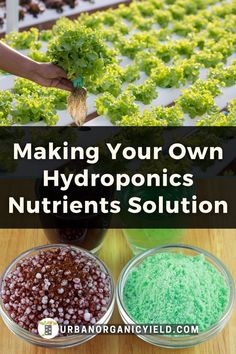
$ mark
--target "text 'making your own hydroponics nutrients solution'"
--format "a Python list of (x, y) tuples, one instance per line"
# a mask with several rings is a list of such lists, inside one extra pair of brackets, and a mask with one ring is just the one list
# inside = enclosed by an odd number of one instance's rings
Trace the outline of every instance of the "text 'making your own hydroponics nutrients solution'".
[[(61, 195), (60, 200), (55, 200), (45, 197), (40, 200), (32, 201), (22, 197), (15, 198), (11, 196), (9, 199), (9, 214), (20, 213), (38, 214), (42, 212), (46, 214), (55, 214), (59, 213), (66, 214), (70, 213), (75, 214), (96, 214), (100, 213), (107, 214), (119, 214), (122, 210), (120, 200), (109, 200), (105, 197), (101, 196), (99, 200), (92, 199), (88, 200), (71, 199), (71, 189), (75, 187), (95, 187), (99, 186), (108, 187), (114, 187), (116, 191), (122, 191), (123, 188), (130, 187), (176, 187), (193, 188), (194, 184), (194, 177), (192, 173), (169, 173), (167, 168), (164, 167), (160, 173), (145, 173), (147, 174), (136, 173), (132, 175), (129, 173), (93, 173), (90, 168), (85, 168), (81, 171), (76, 173), (72, 171), (60, 172), (58, 168), (53, 171), (43, 170), (43, 187), (58, 187), (60, 191), (67, 191), (67, 194)], [(169, 200), (163, 195), (159, 195), (153, 200), (142, 200), (142, 198), (134, 195), (127, 200), (127, 209), (128, 213), (135, 214), (143, 213), (150, 214), (156, 213), (161, 214), (194, 214), (198, 213), (207, 214), (211, 213), (218, 214), (227, 214), (228, 210), (228, 205), (226, 200), (198, 200), (197, 194), (189, 193), (192, 195), (179, 197), (174, 200)], [(55, 146), (51, 141), (46, 148), (41, 146), (33, 147), (31, 143), (26, 144), (23, 148), (17, 143), (14, 144), (14, 159), (28, 159), (43, 160), (48, 159), (52, 160), (71, 159), (85, 160), (88, 165), (95, 165), (99, 163), (100, 151), (99, 146), (90, 146), (86, 148), (79, 146), (69, 146), (68, 142), (64, 142), (62, 146)], [(123, 159), (129, 161), (157, 160), (163, 156), (163, 146), (143, 147), (123, 147), (121, 143), (113, 144), (107, 143), (104, 145), (107, 151), (111, 162), (118, 159), (120, 153)], [(177, 161), (187, 158), (193, 160), (197, 159), (203, 160), (207, 157), (211, 160), (222, 160), (224, 155), (222, 147), (216, 146), (193, 147), (184, 145), (180, 143), (174, 143), (169, 146), (167, 153), (170, 159)]]

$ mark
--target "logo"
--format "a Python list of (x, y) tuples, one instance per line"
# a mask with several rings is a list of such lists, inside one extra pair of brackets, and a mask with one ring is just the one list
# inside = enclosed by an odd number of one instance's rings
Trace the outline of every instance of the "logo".
[(48, 339), (52, 339), (59, 335), (59, 326), (57, 322), (53, 319), (49, 318), (46, 318), (38, 322), (38, 329), (39, 335), (43, 338)]

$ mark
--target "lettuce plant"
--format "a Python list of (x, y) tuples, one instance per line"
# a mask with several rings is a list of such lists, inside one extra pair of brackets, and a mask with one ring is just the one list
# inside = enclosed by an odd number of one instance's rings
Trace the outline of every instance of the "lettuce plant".
[(24, 95), (16, 97), (16, 100), (14, 108), (11, 112), (12, 118), (14, 123), (19, 124), (27, 124), (31, 122), (37, 122), (44, 121), (48, 125), (55, 125), (59, 118), (57, 114), (55, 109), (54, 109), (52, 101), (47, 97), (42, 97), (36, 94), (31, 96)]
[(142, 84), (137, 85), (131, 84), (127, 87), (127, 91), (131, 92), (134, 96), (136, 100), (145, 104), (147, 104), (151, 103), (154, 99), (158, 97), (158, 93), (156, 87), (156, 85), (153, 80), (149, 79), (146, 79), (144, 83)]
[(99, 79), (98, 79), (93, 87), (91, 87), (91, 92), (96, 93), (102, 93), (106, 92), (111, 93), (114, 97), (118, 96), (121, 92), (122, 78), (122, 69), (118, 65), (114, 64), (108, 66), (103, 76)]
[(236, 84), (236, 61), (234, 61), (231, 65), (224, 67), (223, 64), (219, 64), (216, 68), (210, 70), (208, 74), (208, 78), (211, 79), (215, 79), (219, 81), (221, 83), (223, 83), (228, 87), (232, 86)]
[(135, 113), (137, 114), (123, 116), (120, 122), (119, 121), (119, 125), (124, 126), (167, 126), (168, 124), (166, 120), (158, 120), (155, 115), (152, 111), (144, 110), (145, 111), (141, 114), (142, 113)]
[(183, 112), (179, 106), (167, 107), (161, 106), (157, 106), (150, 111), (146, 109), (143, 113), (136, 113), (132, 115), (127, 115), (123, 117), (119, 124), (123, 126), (125, 125), (130, 126), (182, 126), (184, 118)]
[(66, 91), (54, 88), (46, 88), (39, 85), (28, 80), (22, 78), (18, 78), (15, 80), (14, 87), (14, 91), (17, 95), (24, 96), (24, 95), (29, 97), (32, 96), (34, 97), (35, 95), (44, 98), (48, 98), (53, 106), (54, 109), (58, 110), (62, 110), (66, 109), (68, 96), (68, 92)]
[(157, 86), (161, 87), (162, 88), (167, 88), (178, 87), (181, 85), (182, 79), (182, 71), (180, 67), (176, 66), (170, 66), (160, 65), (160, 66), (153, 69), (152, 68), (151, 74), (150, 76)]
[(39, 49), (41, 48), (41, 43), (39, 40), (39, 33), (38, 29), (34, 28), (32, 28), (28, 31), (20, 32), (12, 32), (5, 36), (4, 41), (11, 47), (17, 50), (23, 50), (32, 48)]
[(112, 123), (114, 123), (118, 124), (121, 120), (123, 116), (130, 114), (134, 114), (138, 113), (138, 107), (135, 103), (135, 97), (129, 92), (127, 91), (122, 93), (116, 98), (112, 95), (108, 93), (106, 93), (99, 97), (96, 101), (96, 106), (98, 114), (101, 115), (105, 114), (106, 115), (110, 118)]
[(198, 126), (236, 126), (236, 99), (234, 99), (229, 103), (228, 108), (228, 110), (224, 112), (219, 112), (219, 110), (215, 109), (209, 114), (201, 118), (196, 124)]
[(73, 80), (79, 77), (81, 77), (84, 81), (86, 87), (86, 80), (94, 80), (102, 75), (106, 66), (114, 61), (114, 56), (112, 50), (107, 47), (103, 41), (99, 32), (83, 26), (75, 26), (75, 28), (67, 30), (63, 33), (57, 36), (50, 42), (48, 54), (51, 59), (51, 61), (63, 68), (67, 73), (69, 79)]
[(207, 91), (201, 92), (190, 89), (184, 89), (182, 95), (178, 101), (177, 99), (177, 103), (179, 103), (185, 113), (189, 114), (190, 118), (194, 118), (197, 116), (202, 116), (203, 114), (211, 112), (215, 104), (214, 102), (214, 98), (209, 91)]
[(1, 91), (0, 89), (0, 105), (1, 119), (7, 118), (11, 110), (12, 106), (13, 99), (14, 97), (12, 93), (8, 91)]

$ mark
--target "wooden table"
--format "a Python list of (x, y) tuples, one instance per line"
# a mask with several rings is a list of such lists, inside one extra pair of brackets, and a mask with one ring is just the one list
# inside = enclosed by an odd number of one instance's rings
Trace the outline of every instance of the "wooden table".
[[(232, 354), (236, 353), (236, 313), (235, 309), (229, 323), (224, 330), (216, 337), (208, 342), (195, 347), (183, 350), (175, 350), (159, 348), (146, 343), (133, 335), (114, 336), (102, 335), (78, 347), (67, 349), (63, 351), (43, 348), (31, 346), (15, 336), (8, 329), (0, 319), (0, 354), (55, 354), (59, 353), (72, 354), (78, 353), (83, 354), (145, 354), (152, 354), (156, 353), (171, 354), (198, 354), (202, 353), (213, 354)], [(201, 247), (211, 252), (221, 259), (228, 267), (236, 280), (236, 230), (190, 230), (186, 238), (185, 243)], [(0, 272), (2, 272), (9, 262), (20, 253), (35, 246), (48, 243), (42, 230), (0, 230), (0, 248), (1, 252), (0, 261)], [(103, 259), (111, 270), (116, 280), (122, 268), (131, 257), (131, 253), (120, 231), (116, 231), (110, 230), (100, 253), (101, 258)], [(113, 323), (122, 323), (116, 308), (111, 321)]]

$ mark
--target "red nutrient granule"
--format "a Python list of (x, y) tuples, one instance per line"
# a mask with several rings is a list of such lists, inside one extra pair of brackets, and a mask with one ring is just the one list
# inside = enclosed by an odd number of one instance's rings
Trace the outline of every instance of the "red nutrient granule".
[(34, 334), (38, 334), (38, 321), (47, 317), (52, 318), (60, 324), (69, 325), (78, 325), (95, 324), (106, 312), (109, 306), (111, 298), (111, 279), (109, 275), (98, 263), (92, 256), (85, 252), (73, 249), (69, 247), (59, 247), (54, 249), (42, 251), (35, 255), (22, 259), (16, 266), (6, 277), (3, 284), (1, 294), (5, 308), (13, 320), (20, 326)]

